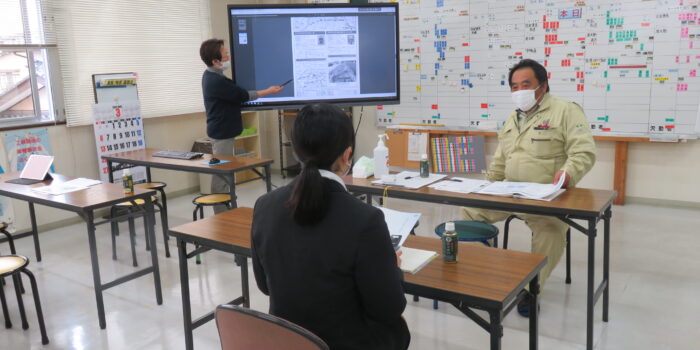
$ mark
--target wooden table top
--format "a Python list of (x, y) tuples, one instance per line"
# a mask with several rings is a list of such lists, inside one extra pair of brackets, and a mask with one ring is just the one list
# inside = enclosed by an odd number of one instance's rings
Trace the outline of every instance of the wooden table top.
[(444, 263), (441, 252), (441, 242), (439, 238), (419, 236), (409, 236), (404, 245), (407, 247), (437, 252), (439, 255), (415, 274), (404, 273), (405, 284), (412, 284), (452, 293), (456, 296), (466, 295), (494, 303), (502, 307), (516, 296), (545, 265), (546, 257), (542, 255), (482, 246), (478, 244), (463, 242), (459, 242), (458, 263)]
[[(273, 163), (273, 159), (266, 159), (205, 154), (202, 157), (190, 160), (159, 157), (152, 156), (152, 154), (162, 150), (147, 147), (146, 149), (123, 152), (102, 156), (103, 159), (119, 163), (123, 163), (175, 170), (179, 170), (206, 173), (229, 173), (267, 165)], [(211, 165), (201, 163), (208, 162), (213, 157), (223, 160), (227, 160), (230, 162)]]
[(253, 213), (253, 209), (248, 207), (240, 207), (222, 213), (175, 227), (170, 229), (170, 235), (190, 241), (196, 240), (196, 241), (211, 247), (225, 251), (251, 256), (251, 232)]
[[(416, 190), (394, 187), (388, 189), (389, 197), (415, 200), (454, 205), (527, 213), (550, 215), (572, 215), (578, 218), (597, 218), (602, 216), (606, 209), (610, 208), (617, 194), (615, 191), (578, 188), (570, 188), (551, 201), (542, 201), (508, 197), (470, 193), (466, 194), (438, 190), (425, 186)], [(382, 195), (386, 186), (372, 185), (371, 182), (376, 178), (354, 178), (350, 175), (342, 177), (349, 191), (353, 192), (368, 193), (375, 195)]]
[[(458, 264), (445, 264), (440, 255), (415, 274), (404, 273), (405, 283), (442, 290), (457, 295), (467, 295), (500, 304), (515, 297), (545, 264), (546, 260), (545, 256), (515, 251), (484, 247), (460, 242)], [(196, 241), (210, 247), (240, 254), (250, 256), (252, 216), (253, 208), (241, 207), (229, 211), (175, 227), (170, 229), (171, 235), (190, 241)], [(440, 240), (436, 238), (415, 236), (409, 236), (405, 244), (408, 247), (441, 252)]]
[(54, 179), (30, 185), (24, 185), (8, 183), (5, 181), (19, 178), (20, 172), (11, 172), (13, 173), (0, 174), (0, 195), (73, 211), (89, 210), (113, 205), (130, 199), (141, 198), (147, 198), (149, 193), (155, 195), (155, 190), (149, 190), (136, 188), (133, 194), (125, 195), (122, 185), (104, 182), (91, 186), (87, 189), (71, 192), (61, 195), (52, 195), (40, 193), (30, 189), (45, 186), (65, 182), (76, 178), (57, 174), (51, 174)]

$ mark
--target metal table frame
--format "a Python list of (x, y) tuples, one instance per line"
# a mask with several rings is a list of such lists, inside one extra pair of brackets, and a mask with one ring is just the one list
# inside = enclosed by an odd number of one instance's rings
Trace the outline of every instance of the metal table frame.
[[(181, 289), (183, 311), (184, 325), (185, 345), (187, 350), (194, 350), (193, 339), (193, 330), (214, 319), (215, 315), (215, 310), (208, 313), (192, 321), (192, 319), (189, 284), (189, 277), (187, 260), (197, 255), (212, 249), (229, 253), (234, 254), (236, 265), (240, 266), (242, 295), (226, 304), (241, 305), (245, 307), (250, 307), (250, 301), (247, 257), (252, 255), (251, 249), (228, 244), (213, 240), (208, 240), (178, 233), (174, 231), (170, 231), (170, 235), (176, 238), (177, 242)], [(188, 243), (198, 247), (188, 253), (186, 247)]]
[[(614, 195), (601, 212), (568, 210), (563, 208), (557, 208), (538, 206), (536, 201), (530, 204), (516, 203), (506, 203), (486, 200), (479, 198), (467, 198), (456, 196), (450, 196), (448, 191), (443, 194), (424, 193), (407, 190), (395, 190), (390, 188), (386, 191), (388, 197), (434, 203), (478, 208), (512, 212), (556, 217), (588, 237), (588, 269), (587, 290), (586, 349), (592, 350), (594, 345), (593, 334), (594, 307), (602, 295), (603, 301), (603, 308), (602, 321), (609, 322), (610, 232), (611, 208), (613, 203)], [(597, 225), (600, 220), (604, 222), (603, 239), (603, 280), (595, 287), (595, 239), (597, 235)], [(350, 192), (367, 195), (367, 203), (371, 204), (373, 195), (383, 196), (385, 190), (384, 187), (355, 185), (346, 182), (346, 186)], [(572, 220), (586, 220), (585, 226)]]
[[(266, 164), (253, 166), (236, 168), (235, 170), (224, 170), (212, 167), (206, 167), (188, 166), (171, 164), (117, 157), (113, 155), (106, 155), (102, 157), (107, 161), (109, 182), (114, 182), (114, 171), (126, 168), (122, 165), (127, 164), (135, 166), (145, 166), (146, 170), (147, 182), (151, 182), (151, 168), (156, 168), (179, 171), (186, 171), (196, 173), (216, 175), (223, 176), (230, 189), (231, 200), (233, 209), (237, 207), (237, 198), (235, 192), (235, 173), (246, 170), (252, 170), (261, 177), (265, 179), (266, 183), (267, 192), (270, 192), (272, 187), (271, 178), (271, 167), (272, 161)], [(255, 168), (263, 166), (265, 174), (262, 174)], [(252, 181), (259, 179), (255, 178), (237, 183), (240, 184)], [(115, 167), (113, 163), (120, 163)]]
[[(151, 242), (155, 242), (154, 215), (154, 207), (150, 198), (156, 191), (146, 191), (139, 194), (135, 194), (127, 198), (116, 198), (112, 200), (103, 202), (98, 205), (86, 207), (81, 207), (62, 202), (53, 201), (48, 199), (33, 197), (5, 190), (0, 187), (0, 195), (28, 202), (30, 211), (30, 217), (34, 234), (35, 248), (39, 259), (39, 244), (34, 207), (34, 203), (74, 212), (80, 216), (86, 223), (96, 301), (98, 314), (99, 325), (101, 329), (106, 329), (106, 320), (103, 297), (103, 291), (150, 273), (154, 273), (154, 281), (157, 305), (162, 305), (162, 295), (160, 275), (156, 249), (150, 249), (152, 265), (148, 267), (131, 273), (108, 282), (103, 283), (100, 275), (98, 254), (96, 244), (96, 226), (114, 220), (120, 220), (130, 216), (144, 216), (144, 229)], [(94, 211), (98, 209), (108, 207), (125, 201), (131, 201), (139, 211), (95, 223)], [(143, 199), (144, 206), (136, 205), (136, 199)]]

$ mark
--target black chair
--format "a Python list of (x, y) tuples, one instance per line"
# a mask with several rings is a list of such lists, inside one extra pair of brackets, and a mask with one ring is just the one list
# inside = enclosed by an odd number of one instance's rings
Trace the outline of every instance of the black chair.
[[(22, 328), (26, 330), (29, 328), (24, 308), (24, 304), (22, 298), (22, 294), (20, 286), (21, 282), (21, 273), (27, 275), (30, 280), (35, 305), (42, 339), (42, 344), (47, 345), (49, 341), (46, 330), (36, 280), (33, 274), (27, 268), (29, 261), (27, 257), (16, 255), (0, 256), (0, 277), (4, 277), (11, 276), (14, 282), (15, 292), (17, 297), (19, 310), (22, 323)], [(5, 327), (9, 329), (12, 325), (10, 318), (4, 291), (4, 287), (0, 285), (0, 302), (4, 316), (5, 322)]]
[[(571, 284), (571, 229), (569, 228), (566, 233), (566, 273), (565, 284)], [(511, 215), (505, 220), (504, 227), (503, 249), (507, 249), (508, 245), (509, 232), (509, 228), (510, 222), (514, 219), (523, 220), (516, 215)]]

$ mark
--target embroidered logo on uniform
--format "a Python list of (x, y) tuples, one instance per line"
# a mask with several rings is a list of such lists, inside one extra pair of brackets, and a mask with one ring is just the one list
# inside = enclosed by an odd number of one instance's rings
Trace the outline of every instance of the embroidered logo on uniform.
[(548, 130), (550, 129), (549, 120), (545, 120), (542, 124), (537, 125), (534, 129), (537, 130)]

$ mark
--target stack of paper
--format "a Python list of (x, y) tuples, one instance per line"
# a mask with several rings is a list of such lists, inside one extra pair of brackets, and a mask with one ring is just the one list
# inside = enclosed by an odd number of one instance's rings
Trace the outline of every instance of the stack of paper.
[(403, 244), (420, 217), (421, 213), (408, 213), (380, 207), (384, 214), (385, 221), (389, 230), (391, 237), (400, 236), (399, 242), (395, 244), (395, 249), (403, 245)]
[(61, 195), (67, 193), (86, 189), (91, 186), (97, 184), (101, 183), (101, 181), (84, 178), (78, 178), (66, 182), (53, 184), (48, 186), (44, 186), (32, 188), (31, 187), (32, 191), (38, 192), (43, 194), (56, 195)]
[(452, 177), (434, 184), (432, 184), (428, 187), (438, 190), (460, 193), (472, 193), (491, 183), (485, 180), (480, 180), (458, 177)]
[(562, 186), (566, 176), (561, 176), (557, 184), (544, 184), (525, 182), (510, 182), (500, 181), (492, 183), (477, 192), (481, 194), (486, 194), (518, 197), (522, 198), (540, 200), (550, 201), (563, 192)]
[(405, 247), (401, 248), (402, 253), (401, 258), (401, 265), (400, 267), (402, 271), (414, 274), (421, 269), (431, 261), (438, 256), (438, 253), (431, 251)]
[(447, 175), (437, 174), (431, 174), (426, 178), (422, 178), (418, 172), (404, 171), (395, 175), (387, 175), (378, 180), (372, 181), (372, 185), (378, 185), (400, 187), (411, 189), (418, 189), (444, 178)]

